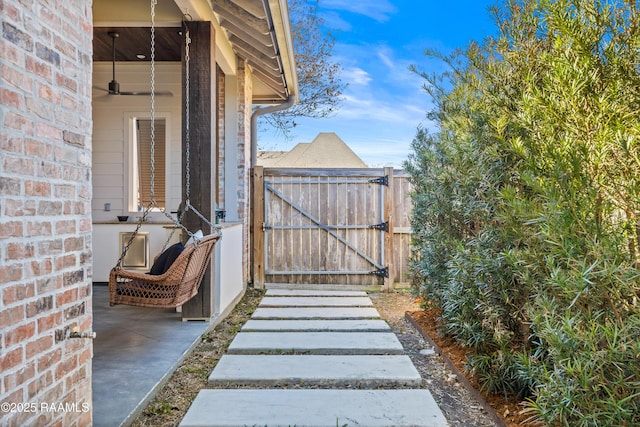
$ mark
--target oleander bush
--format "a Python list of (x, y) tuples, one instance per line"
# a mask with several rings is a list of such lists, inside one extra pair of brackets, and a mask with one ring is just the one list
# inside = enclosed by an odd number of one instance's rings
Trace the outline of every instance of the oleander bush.
[(412, 176), (414, 210), (412, 222), (414, 246), (412, 265), (415, 292), (421, 295), (425, 305), (441, 309), (444, 332), (471, 350), (467, 364), (487, 390), (527, 399), (532, 416), (548, 425), (593, 426), (640, 426), (640, 163), (640, 10), (636, 0), (510, 0), (493, 8), (498, 31), (494, 37), (447, 56), (432, 51), (426, 52), (448, 64), (448, 71), (437, 76), (420, 72), (436, 107), (428, 114), (438, 125), (437, 132), (418, 130), (406, 168)]

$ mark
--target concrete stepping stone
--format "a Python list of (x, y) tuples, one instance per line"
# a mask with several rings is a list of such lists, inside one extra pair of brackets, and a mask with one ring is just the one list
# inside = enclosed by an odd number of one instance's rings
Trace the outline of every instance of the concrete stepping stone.
[(304, 426), (333, 427), (345, 425), (352, 426), (386, 427), (390, 426), (445, 427), (447, 423), (442, 413), (428, 390), (329, 390), (321, 389), (299, 390), (294, 389), (256, 390), (247, 389), (231, 390), (209, 390), (201, 390), (181, 422), (179, 427), (248, 426)]
[(421, 377), (408, 356), (404, 355), (240, 355), (225, 354), (220, 360), (210, 375), (208, 381), (210, 385), (262, 386), (309, 385), (318, 385), (334, 387), (365, 387), (369, 388), (402, 386), (417, 387), (421, 382)]
[(376, 309), (372, 307), (277, 307), (258, 307), (252, 316), (253, 319), (376, 319), (380, 317)]
[(282, 289), (268, 289), (265, 295), (268, 297), (273, 296), (307, 296), (330, 297), (365, 297), (368, 295), (365, 291), (331, 290), (304, 290)]
[(260, 307), (352, 307), (373, 306), (372, 300), (368, 297), (296, 297), (290, 296), (288, 297), (264, 297), (259, 304)]
[(226, 350), (230, 354), (254, 354), (292, 352), (311, 354), (403, 354), (404, 350), (396, 335), (390, 332), (239, 332)]
[(351, 331), (360, 332), (385, 332), (390, 331), (389, 325), (383, 320), (369, 320), (365, 319), (359, 320), (265, 320), (258, 320), (250, 319), (245, 323), (241, 329), (242, 332), (279, 332), (312, 331), (323, 331), (327, 332), (334, 331), (343, 331), (347, 332)]

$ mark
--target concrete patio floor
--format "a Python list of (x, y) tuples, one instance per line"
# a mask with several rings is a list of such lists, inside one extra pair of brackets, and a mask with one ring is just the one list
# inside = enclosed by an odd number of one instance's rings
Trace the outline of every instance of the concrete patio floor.
[(182, 322), (180, 313), (167, 309), (156, 309), (118, 305), (113, 307), (109, 307), (108, 287), (104, 285), (93, 285), (93, 328), (95, 332), (92, 382), (93, 390), (93, 427), (111, 427), (130, 424), (149, 402), (155, 389), (163, 384), (180, 363), (190, 348), (200, 340), (201, 335), (213, 326), (213, 322), (197, 321)]

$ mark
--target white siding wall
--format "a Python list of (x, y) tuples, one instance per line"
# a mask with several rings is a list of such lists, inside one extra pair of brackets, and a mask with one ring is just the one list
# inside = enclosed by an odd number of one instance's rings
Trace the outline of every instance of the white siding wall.
[(215, 296), (215, 315), (223, 315), (229, 308), (233, 306), (238, 297), (244, 292), (244, 285), (242, 256), (243, 240), (243, 227), (241, 223), (235, 224), (224, 224), (222, 228), (223, 237), (216, 245), (216, 251), (215, 256), (216, 262), (215, 273), (216, 277)]
[[(128, 200), (129, 151), (129, 139), (128, 122), (131, 115), (150, 115), (150, 96), (121, 96), (110, 95), (105, 91), (112, 78), (111, 63), (94, 63), (93, 76), (93, 188), (92, 210), (94, 222), (114, 221), (117, 215), (129, 215), (136, 216), (138, 212), (130, 212)], [(169, 91), (173, 93), (172, 97), (156, 96), (155, 101), (156, 118), (167, 117), (167, 143), (169, 160), (167, 175), (170, 182), (168, 186), (168, 210), (175, 211), (180, 203), (182, 190), (181, 147), (182, 88), (180, 63), (166, 63), (156, 63), (156, 92)], [(150, 91), (150, 64), (146, 63), (116, 63), (116, 79), (120, 84), (120, 91)], [(105, 211), (105, 203), (111, 203), (111, 212)], [(160, 214), (150, 220), (163, 220), (164, 216)]]

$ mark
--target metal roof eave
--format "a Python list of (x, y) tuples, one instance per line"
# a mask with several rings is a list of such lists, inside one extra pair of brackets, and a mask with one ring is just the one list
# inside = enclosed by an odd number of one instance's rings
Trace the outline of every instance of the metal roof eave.
[(299, 96), (297, 70), (293, 44), (287, 0), (263, 0), (268, 2), (271, 13), (272, 21), (279, 48), (279, 54), (285, 77), (285, 82), (288, 89), (288, 95), (295, 97), (296, 104)]

